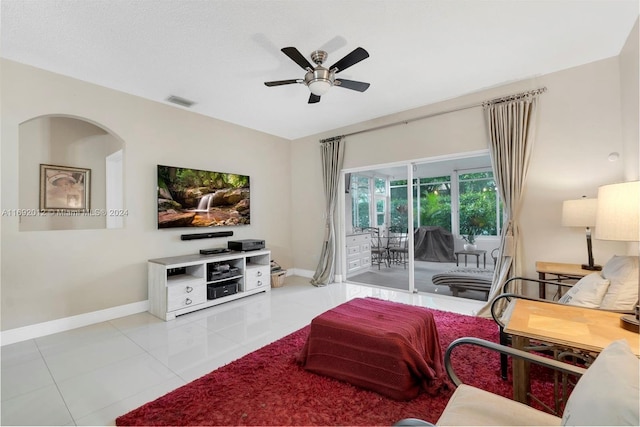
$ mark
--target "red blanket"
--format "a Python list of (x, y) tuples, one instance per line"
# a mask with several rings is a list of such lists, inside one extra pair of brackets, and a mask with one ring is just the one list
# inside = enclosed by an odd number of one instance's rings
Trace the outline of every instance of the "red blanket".
[(309, 336), (298, 359), (299, 363), (309, 371), (339, 379), (397, 400), (409, 400), (415, 398), (421, 390), (436, 392), (443, 383), (444, 371), (443, 355), (436, 326), (431, 312), (425, 308), (370, 298), (363, 299), (359, 298), (340, 305), (314, 318), (311, 323)]

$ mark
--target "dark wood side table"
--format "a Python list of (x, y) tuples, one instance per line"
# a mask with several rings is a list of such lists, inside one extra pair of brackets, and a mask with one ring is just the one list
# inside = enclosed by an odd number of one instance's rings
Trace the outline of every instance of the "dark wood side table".
[[(538, 274), (538, 278), (541, 280), (552, 280), (562, 282), (568, 280), (578, 280), (583, 277), (594, 272), (595, 271), (585, 270), (581, 268), (581, 264), (557, 263), (540, 261), (536, 261), (536, 270)], [(539, 287), (539, 297), (546, 300), (546, 285), (540, 282)], [(555, 276), (547, 279), (547, 275)]]
[(463, 254), (465, 262), (465, 268), (467, 265), (467, 256), (470, 255), (476, 256), (477, 269), (478, 267), (479, 269), (479, 258), (481, 254), (483, 257), (483, 268), (486, 268), (486, 250), (461, 250), (463, 251), (459, 251), (455, 252), (456, 258), (456, 266), (459, 266), (459, 256)]

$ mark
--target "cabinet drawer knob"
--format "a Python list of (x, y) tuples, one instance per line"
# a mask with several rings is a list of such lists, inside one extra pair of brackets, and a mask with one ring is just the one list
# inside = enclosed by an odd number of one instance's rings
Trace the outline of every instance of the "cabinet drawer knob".
[(258, 277), (262, 276), (262, 272), (260, 271), (258, 271), (257, 274)]
[(192, 300), (188, 298), (185, 300), (185, 304), (188, 305), (192, 304)]
[(257, 281), (257, 286), (262, 286), (263, 282), (262, 284), (262, 281)]
[(193, 287), (189, 286), (186, 287), (186, 292), (189, 293), (193, 291)]

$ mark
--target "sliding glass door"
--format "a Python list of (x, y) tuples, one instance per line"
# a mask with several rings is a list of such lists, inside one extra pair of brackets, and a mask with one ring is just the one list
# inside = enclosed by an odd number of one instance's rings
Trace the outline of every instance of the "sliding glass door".
[[(409, 287), (409, 273), (410, 269), (409, 248), (408, 209), (406, 186), (403, 195), (398, 193), (396, 189), (390, 187), (390, 183), (395, 175), (402, 176), (406, 174), (406, 166), (381, 170), (367, 170), (350, 173), (345, 181), (348, 185), (345, 197), (345, 235), (346, 275), (349, 282), (361, 283), (407, 291)], [(398, 196), (402, 197), (404, 202), (397, 200)]]
[(434, 286), (431, 279), (434, 274), (457, 268), (456, 252), (462, 251), (466, 240), (473, 239), (481, 250), (486, 250), (487, 267), (491, 268), (491, 250), (496, 247), (500, 234), (502, 214), (488, 155), (464, 158), (411, 164), (350, 172), (345, 196), (345, 219), (347, 280), (401, 290), (451, 295), (449, 288)]

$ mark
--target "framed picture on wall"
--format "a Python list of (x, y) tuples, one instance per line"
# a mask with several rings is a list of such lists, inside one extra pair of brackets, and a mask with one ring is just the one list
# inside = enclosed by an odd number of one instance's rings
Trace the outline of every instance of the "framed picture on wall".
[(88, 211), (90, 208), (90, 169), (54, 165), (40, 164), (40, 210), (45, 211)]

